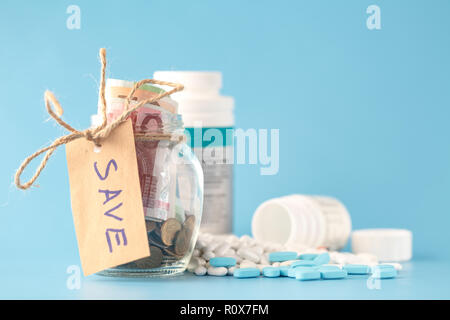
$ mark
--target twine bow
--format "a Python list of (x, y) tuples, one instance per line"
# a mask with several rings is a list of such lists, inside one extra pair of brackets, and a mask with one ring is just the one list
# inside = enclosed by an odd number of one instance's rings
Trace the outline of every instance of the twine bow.
[[(46, 91), (44, 95), (46, 109), (49, 114), (60, 125), (72, 133), (57, 138), (50, 146), (40, 149), (25, 159), (18, 169), (15, 175), (15, 185), (20, 189), (25, 190), (31, 187), (42, 171), (45, 167), (49, 159), (56, 148), (77, 139), (82, 138), (92, 141), (99, 147), (101, 140), (106, 138), (114, 129), (127, 119), (131, 113), (143, 105), (157, 101), (176, 92), (183, 90), (183, 86), (179, 84), (151, 79), (145, 79), (137, 82), (128, 95), (125, 102), (123, 113), (111, 123), (107, 124), (106, 110), (105, 87), (106, 50), (102, 47), (99, 52), (101, 63), (101, 80), (100, 84), (99, 95), (103, 120), (99, 126), (81, 131), (77, 130), (61, 119), (63, 110), (60, 104), (52, 92)], [(130, 102), (136, 90), (146, 83), (150, 83), (170, 86), (174, 88), (167, 92), (163, 92), (152, 98), (141, 101), (130, 108)], [(25, 183), (21, 183), (20, 178), (24, 170), (32, 160), (46, 151), (46, 153), (31, 179)], [(161, 139), (171, 138), (166, 135), (161, 135)], [(53, 111), (52, 104), (56, 110)]]

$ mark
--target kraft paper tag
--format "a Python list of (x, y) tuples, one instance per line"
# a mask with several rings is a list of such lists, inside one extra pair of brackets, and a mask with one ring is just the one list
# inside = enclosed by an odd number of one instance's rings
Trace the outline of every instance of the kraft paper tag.
[(115, 129), (106, 139), (101, 141), (101, 148), (96, 148), (92, 142), (85, 139), (78, 139), (67, 144), (66, 151), (69, 175), (72, 210), (82, 267), (84, 274), (88, 275), (125, 263), (150, 256), (141, 196), (134, 139), (131, 120), (127, 120)]

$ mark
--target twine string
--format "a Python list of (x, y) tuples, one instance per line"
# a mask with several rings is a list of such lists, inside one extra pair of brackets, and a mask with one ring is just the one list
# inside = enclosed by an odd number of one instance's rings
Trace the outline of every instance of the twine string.
[[(37, 151), (24, 160), (16, 172), (15, 177), (15, 185), (20, 189), (25, 190), (31, 187), (45, 167), (49, 159), (55, 150), (60, 146), (83, 137), (89, 141), (92, 141), (95, 145), (100, 146), (100, 141), (107, 138), (118, 126), (128, 118), (131, 113), (145, 104), (152, 103), (183, 89), (183, 85), (169, 82), (150, 79), (146, 79), (136, 82), (126, 99), (123, 113), (111, 123), (107, 124), (105, 89), (106, 50), (102, 47), (99, 52), (101, 63), (101, 76), (99, 92), (99, 99), (101, 104), (102, 122), (99, 126), (79, 131), (74, 128), (62, 119), (63, 109), (59, 102), (51, 91), (45, 91), (44, 96), (45, 104), (48, 114), (59, 124), (71, 133), (55, 139), (52, 144)], [(143, 85), (149, 83), (174, 87), (169, 92), (162, 92), (155, 97), (143, 100), (130, 107), (131, 100), (136, 91)], [(21, 175), (30, 162), (41, 154), (45, 153), (44, 157), (31, 178), (26, 183), (21, 183), (20, 179)], [(171, 134), (147, 134), (146, 137), (150, 139), (162, 140), (171, 139)]]

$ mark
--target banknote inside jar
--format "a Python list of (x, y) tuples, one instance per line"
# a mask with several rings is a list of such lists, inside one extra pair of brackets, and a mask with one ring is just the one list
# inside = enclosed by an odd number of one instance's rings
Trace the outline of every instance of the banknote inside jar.
[[(191, 196), (195, 190), (195, 178), (186, 170), (174, 164), (174, 160), (180, 152), (180, 145), (178, 141), (153, 139), (151, 134), (171, 134), (183, 132), (181, 117), (177, 113), (177, 107), (174, 101), (167, 97), (151, 104), (146, 104), (133, 112), (130, 116), (135, 134), (135, 144), (144, 213), (150, 249), (150, 256), (120, 266), (117, 268), (136, 269), (152, 269), (175, 263), (182, 260), (193, 246), (193, 237), (196, 224), (195, 214), (198, 210), (195, 206), (196, 200)], [(107, 81), (106, 95), (108, 110), (108, 121), (112, 121), (123, 112), (126, 97), (135, 83), (119, 80)], [(143, 88), (136, 90), (136, 94), (131, 101), (131, 105), (160, 94), (162, 89), (151, 85), (146, 84)]]

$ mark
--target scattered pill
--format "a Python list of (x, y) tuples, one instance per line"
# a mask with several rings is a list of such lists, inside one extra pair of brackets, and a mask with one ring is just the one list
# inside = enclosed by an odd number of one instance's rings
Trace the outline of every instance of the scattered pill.
[(293, 262), (292, 262), (290, 266), (292, 268), (302, 266), (308, 267), (312, 267), (316, 266), (315, 262), (308, 260), (297, 260)]
[(379, 265), (381, 266), (386, 265), (394, 267), (397, 271), (401, 271), (403, 268), (403, 266), (399, 263), (383, 263)]
[(394, 267), (390, 266), (390, 269), (388, 265), (380, 266), (382, 265), (378, 265), (376, 266), (371, 268), (373, 278), (382, 279), (394, 278), (397, 276), (397, 272)]
[[(257, 277), (261, 274), (265, 277), (291, 277), (299, 280), (328, 279), (339, 279), (344, 278), (348, 275), (362, 275), (371, 274), (372, 277), (382, 279), (395, 278), (398, 271), (402, 269), (402, 265), (398, 263), (385, 263), (379, 264), (376, 256), (364, 253), (354, 254), (347, 252), (327, 251), (323, 249), (294, 246), (286, 246), (275, 243), (265, 242), (259, 242), (247, 235), (240, 238), (234, 235), (217, 235), (200, 233), (191, 258), (187, 266), (187, 270), (199, 276), (209, 275), (216, 276), (222, 276), (229, 275), (238, 278), (248, 278)], [(305, 252), (300, 254), (297, 252)]]
[(295, 260), (290, 260), (284, 261), (278, 264), (280, 264), (280, 266), (290, 266), (294, 261), (298, 261), (297, 259)]
[(243, 260), (242, 258), (236, 255), (228, 255), (226, 256), (231, 257), (235, 259), (237, 264), (241, 263)]
[(255, 268), (257, 267), (256, 263), (252, 262), (254, 261), (247, 260), (243, 260), (240, 264), (240, 268)]
[(291, 260), (295, 260), (297, 256), (297, 253), (293, 251), (276, 251), (278, 252), (273, 252), (269, 254), (269, 261), (272, 262), (281, 262)]
[(236, 259), (232, 257), (215, 257), (211, 259), (210, 260), (209, 262), (211, 266), (216, 267), (231, 267), (236, 265)]
[(287, 276), (291, 278), (295, 278), (295, 268), (291, 268), (289, 267), (287, 272)]
[(331, 264), (324, 264), (326, 265), (322, 265), (318, 267), (319, 271), (327, 271), (325, 270), (338, 271), (342, 269), (339, 266)]
[(219, 242), (209, 242), (205, 249), (205, 251), (214, 252), (220, 245), (221, 247), (221, 243)]
[(374, 270), (382, 269), (386, 269), (390, 270), (395, 269), (394, 266), (393, 266), (389, 264), (379, 264), (371, 266), (371, 271), (373, 274)]
[(264, 253), (264, 249), (261, 247), (257, 246), (253, 246), (252, 248), (251, 246), (251, 250), (259, 256), (260, 256)]
[(327, 252), (319, 254), (316, 258), (315, 256), (314, 260), (313, 260), (316, 265), (328, 264), (330, 261), (330, 256)]
[(267, 267), (271, 267), (271, 265), (266, 265), (258, 264), (257, 266), (256, 264), (256, 269), (257, 267), (260, 271), (261, 276), (263, 273), (263, 269)]
[(370, 273), (371, 268), (367, 265), (357, 264), (348, 264), (344, 266), (343, 269), (346, 270), (348, 274), (360, 275), (364, 275)]
[(263, 275), (264, 277), (268, 277), (272, 278), (275, 277), (279, 277), (280, 275), (280, 269), (277, 267), (266, 267), (261, 271), (263, 271)]
[(250, 248), (247, 248), (243, 247), (245, 248), (240, 248), (237, 252), (237, 253), (241, 258), (252, 261), (252, 262), (257, 263), (260, 261), (260, 256)]
[(347, 271), (345, 270), (322, 270), (324, 271), (320, 271), (322, 279), (341, 279), (346, 277), (347, 275)]
[(299, 270), (314, 271), (318, 271), (318, 268), (314, 266), (315, 267), (307, 266), (298, 266), (292, 267), (293, 266), (289, 267), (287, 274), (288, 274), (288, 277), (295, 278), (296, 276), (296, 271)]
[(224, 276), (228, 273), (228, 269), (224, 267), (214, 267), (210, 266), (207, 271), (208, 275), (215, 276)]
[(221, 256), (225, 256), (226, 252), (230, 249), (230, 244), (229, 244), (225, 242), (225, 243), (220, 244), (214, 251), (215, 255), (220, 257)]
[(307, 280), (314, 280), (319, 279), (321, 278), (321, 274), (318, 270), (311, 268), (305, 269), (307, 268), (296, 268), (295, 271), (295, 278), (298, 280), (304, 281)]
[(260, 274), (260, 270), (256, 268), (240, 268), (234, 270), (233, 276), (237, 278), (251, 278), (258, 277)]
[(207, 270), (204, 266), (198, 266), (194, 271), (194, 273), (198, 276), (204, 276), (206, 274)]
[(280, 262), (275, 262), (271, 264), (273, 265), (271, 266), (278, 267), (280, 266)]
[(306, 253), (304, 254), (300, 254), (298, 258), (302, 260), (313, 260), (319, 255), (317, 254), (310, 253)]
[(261, 255), (260, 264), (270, 264), (269, 260), (264, 256), (266, 255)]
[(289, 266), (280, 266), (279, 268), (280, 272), (280, 276), (287, 277), (288, 275)]
[(209, 260), (213, 258), (214, 256), (215, 258), (215, 256), (214, 252), (210, 251), (205, 251), (207, 252), (204, 252), (202, 257), (207, 260)]

